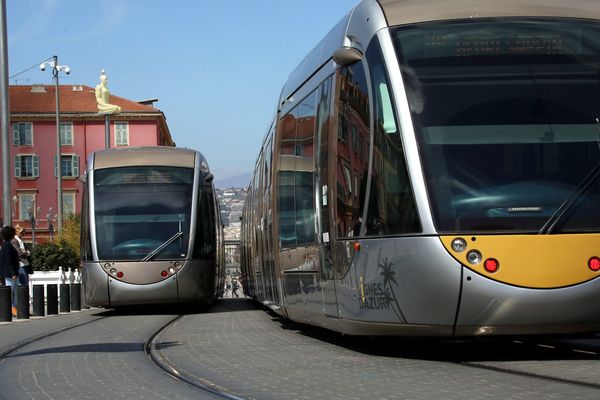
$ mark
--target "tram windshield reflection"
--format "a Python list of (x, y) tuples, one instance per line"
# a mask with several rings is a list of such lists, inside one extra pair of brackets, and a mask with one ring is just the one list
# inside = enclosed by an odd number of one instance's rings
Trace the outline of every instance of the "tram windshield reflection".
[[(95, 211), (96, 233), (98, 256), (100, 260), (141, 260), (149, 256), (155, 259), (185, 258), (188, 250), (189, 232), (193, 186), (193, 170), (189, 168), (145, 166), (141, 167), (112, 168), (94, 171)], [(154, 251), (179, 232), (183, 232), (175, 240), (171, 240), (166, 247), (159, 252)]]
[[(402, 71), (422, 158), (436, 226), (440, 232), (538, 232), (600, 160), (600, 24), (581, 20), (519, 19), (496, 19), (465, 22), (430, 23), (398, 28), (392, 32)], [(600, 182), (595, 182), (578, 199), (557, 231), (568, 232), (600, 231)]]

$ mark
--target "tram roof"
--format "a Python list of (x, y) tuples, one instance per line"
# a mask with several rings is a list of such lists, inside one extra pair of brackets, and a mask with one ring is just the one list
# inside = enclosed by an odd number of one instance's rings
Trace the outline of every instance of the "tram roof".
[(188, 167), (193, 168), (195, 165), (195, 158), (197, 154), (201, 158), (200, 162), (206, 164), (206, 160), (199, 152), (188, 149), (157, 146), (155, 147), (131, 147), (103, 150), (94, 153), (94, 169), (98, 169), (125, 166), (156, 165), (161, 165), (179, 167)]
[[(600, 19), (600, 0), (363, 0), (340, 21), (317, 45), (290, 74), (280, 94), (279, 107), (317, 70), (330, 60), (334, 51), (343, 46), (345, 38), (348, 34), (362, 40), (370, 37), (357, 37), (363, 34), (373, 34), (376, 30), (384, 27), (440, 20), (447, 20), (496, 17), (563, 17), (587, 19)], [(371, 16), (371, 27), (361, 32), (361, 27), (367, 26), (363, 21)], [(362, 45), (367, 45), (369, 41), (363, 41)]]
[(565, 17), (589, 19), (600, 19), (600, 4), (597, 0), (469, 0), (379, 0), (387, 20), (390, 26), (430, 21), (471, 18), (504, 17), (524, 16), (529, 17)]

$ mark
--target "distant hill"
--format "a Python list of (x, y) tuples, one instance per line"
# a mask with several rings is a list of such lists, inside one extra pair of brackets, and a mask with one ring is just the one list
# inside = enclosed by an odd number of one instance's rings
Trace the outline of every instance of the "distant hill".
[(246, 188), (250, 181), (251, 177), (251, 173), (245, 173), (245, 174), (224, 178), (220, 178), (216, 175), (214, 181), (216, 188)]

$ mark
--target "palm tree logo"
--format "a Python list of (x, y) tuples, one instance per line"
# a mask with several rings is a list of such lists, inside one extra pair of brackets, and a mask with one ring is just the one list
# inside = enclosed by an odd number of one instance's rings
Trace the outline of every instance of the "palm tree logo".
[(396, 295), (394, 290), (394, 286), (398, 288), (398, 284), (395, 278), (395, 271), (392, 270), (393, 263), (389, 261), (387, 257), (382, 259), (382, 262), (377, 266), (381, 271), (380, 273), (383, 277), (383, 284), (385, 292), (385, 296), (386, 300), (390, 303), (394, 312), (398, 318), (401, 323), (406, 323), (406, 319), (402, 311), (400, 306)]

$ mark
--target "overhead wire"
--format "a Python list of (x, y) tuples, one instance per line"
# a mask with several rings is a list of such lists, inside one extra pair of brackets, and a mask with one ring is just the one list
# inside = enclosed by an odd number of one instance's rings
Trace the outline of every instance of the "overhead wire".
[(14, 78), (37, 67), (39, 67), (39, 65), (52, 59), (54, 57), (50, 57), (46, 59), (24, 70), (13, 75), (9, 77), (9, 80)]

